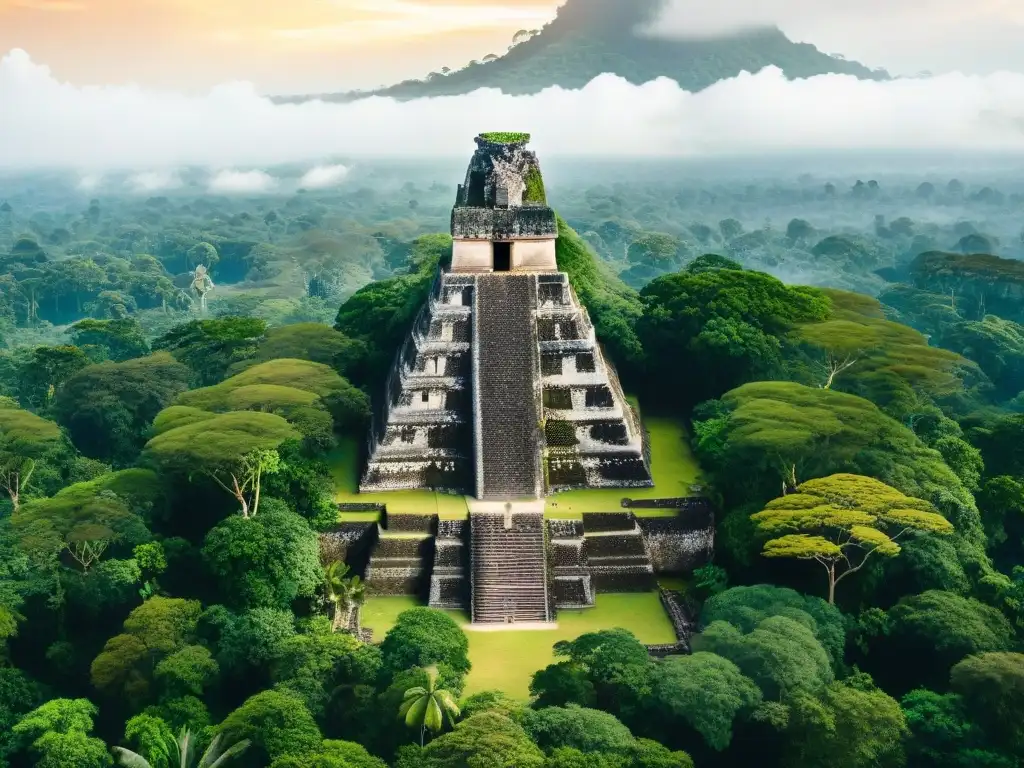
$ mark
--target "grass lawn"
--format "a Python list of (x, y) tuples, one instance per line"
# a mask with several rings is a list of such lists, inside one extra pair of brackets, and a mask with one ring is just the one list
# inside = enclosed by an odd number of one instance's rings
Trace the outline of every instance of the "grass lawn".
[[(650, 644), (671, 643), (675, 641), (674, 631), (656, 592), (635, 594), (598, 594), (595, 608), (574, 611), (564, 610), (558, 612), (558, 628), (553, 630), (506, 631), (489, 632), (466, 631), (472, 668), (466, 684), (465, 695), (491, 689), (499, 689), (519, 699), (527, 699), (529, 682), (533, 674), (554, 661), (552, 648), (556, 641), (573, 639), (588, 632), (619, 627), (631, 630), (641, 642)], [(363, 624), (374, 629), (374, 639), (379, 642), (401, 612), (418, 604), (414, 597), (370, 597), (363, 608)], [(465, 613), (453, 612), (452, 617), (464, 625), (469, 619)]]
[[(609, 512), (622, 512), (621, 502), (623, 498), (648, 499), (691, 496), (690, 486), (700, 479), (700, 469), (690, 447), (687, 432), (680, 421), (671, 417), (646, 416), (643, 423), (651, 437), (651, 469), (654, 486), (647, 488), (609, 489), (589, 489), (569, 491), (549, 496), (546, 502), (546, 516), (550, 518), (577, 519), (584, 513)], [(639, 517), (675, 516), (675, 510), (633, 509), (633, 513)]]
[[(469, 513), (464, 497), (426, 491), (402, 491), (361, 494), (358, 490), (360, 468), (359, 461), (360, 453), (358, 441), (350, 436), (341, 440), (338, 447), (327, 456), (335, 486), (335, 501), (339, 503), (375, 503), (386, 504), (388, 514), (419, 514), (423, 515), (438, 514), (441, 519), (465, 519)], [(377, 518), (350, 520), (343, 516), (351, 513), (343, 513), (342, 521), (371, 522)]]

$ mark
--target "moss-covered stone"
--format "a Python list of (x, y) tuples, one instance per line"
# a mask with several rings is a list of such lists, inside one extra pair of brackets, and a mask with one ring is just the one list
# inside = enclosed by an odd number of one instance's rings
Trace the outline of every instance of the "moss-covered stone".
[(524, 203), (546, 205), (547, 203), (546, 192), (542, 174), (537, 166), (531, 166), (528, 170), (525, 176), (525, 183), (526, 185), (523, 198)]
[(529, 142), (531, 138), (530, 133), (518, 132), (487, 132), (480, 134), (480, 138), (487, 142), (497, 144), (525, 144)]
[(550, 447), (572, 447), (578, 444), (578, 440), (576, 436), (575, 429), (570, 422), (562, 421), (548, 421), (545, 425), (545, 435), (547, 443)]

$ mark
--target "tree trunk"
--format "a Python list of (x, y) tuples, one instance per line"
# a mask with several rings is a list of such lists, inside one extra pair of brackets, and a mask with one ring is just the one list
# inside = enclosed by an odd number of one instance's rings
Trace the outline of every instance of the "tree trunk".
[(4, 481), (6, 489), (12, 504), (13, 511), (17, 512), (19, 508), (20, 492), (20, 473), (16, 471), (9, 474), (5, 474)]
[(260, 498), (261, 476), (261, 472), (259, 467), (257, 467), (254, 483), (254, 496), (251, 514), (253, 517), (257, 514)]
[(243, 518), (247, 519), (251, 517), (249, 509), (249, 504), (240, 486), (236, 477), (232, 474), (233, 494), (239, 502), (241, 506)]
[(332, 616), (332, 633), (336, 633), (340, 624), (341, 611), (339, 603), (335, 602), (333, 611)]
[(828, 570), (829, 581), (828, 602), (830, 605), (834, 605), (836, 581), (835, 574), (835, 567), (833, 564)]
[(420, 728), (421, 734), (420, 745), (423, 749), (425, 742), (425, 735), (426, 727), (424, 723)]

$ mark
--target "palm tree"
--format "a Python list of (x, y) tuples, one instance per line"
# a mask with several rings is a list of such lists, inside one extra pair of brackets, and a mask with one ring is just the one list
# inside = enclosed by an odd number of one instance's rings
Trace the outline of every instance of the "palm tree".
[(360, 635), (360, 610), (366, 599), (365, 585), (359, 576), (353, 576), (343, 582), (342, 602), (346, 609), (345, 618), (345, 625), (347, 629), (351, 628), (353, 615), (355, 619), (355, 627), (354, 634), (358, 639)]
[(349, 566), (341, 561), (334, 561), (327, 567), (325, 575), (325, 583), (327, 600), (333, 605), (332, 622), (332, 632), (336, 632), (341, 623), (343, 599), (346, 588), (345, 579), (349, 571)]
[(426, 731), (438, 732), (442, 730), (446, 720), (451, 726), (460, 714), (460, 710), (451, 691), (437, 688), (438, 678), (438, 671), (436, 667), (430, 667), (425, 670), (428, 676), (427, 687), (419, 686), (408, 689), (405, 693), (399, 711), (399, 719), (404, 719), (407, 726), (420, 728), (420, 746), (424, 745)]
[[(198, 763), (195, 762), (196, 743), (194, 733), (183, 727), (171, 750), (172, 768), (221, 768), (230, 758), (243, 752), (250, 744), (249, 740), (242, 740), (224, 748), (221, 744), (221, 734), (216, 735), (199, 759)], [(127, 768), (153, 768), (147, 759), (132, 751), (122, 747), (113, 747), (119, 763)]]

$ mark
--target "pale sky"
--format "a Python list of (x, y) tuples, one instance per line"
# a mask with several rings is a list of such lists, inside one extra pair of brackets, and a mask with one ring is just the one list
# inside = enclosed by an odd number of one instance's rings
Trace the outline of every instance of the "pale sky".
[[(78, 85), (136, 83), (144, 87), (194, 91), (235, 80), (251, 81), (263, 93), (322, 92), (387, 84), (446, 66), (456, 68), (490, 53), (503, 54), (516, 30), (538, 28), (555, 16), (558, 0), (235, 0), (0, 0), (0, 53), (23, 48), (35, 61), (48, 65), (58, 79)], [(715, 0), (671, 0), (673, 6), (658, 26), (660, 34), (692, 36), (753, 24), (775, 23), (794, 38), (899, 74), (955, 71), (978, 75), (1004, 69), (1024, 72), (1024, 0)]]
[(175, 89), (203, 89), (229, 80), (251, 80), (264, 92), (313, 92), (343, 88), (379, 86), (446, 66), (456, 68), (490, 53), (504, 54), (516, 30), (540, 28), (554, 17), (559, 0), (273, 0), (0, 0), (0, 54), (18, 48), (28, 51), (35, 60), (49, 65), (57, 77), (79, 84), (137, 83)]

